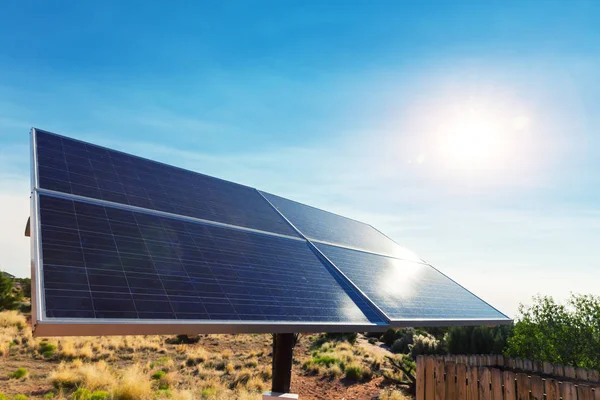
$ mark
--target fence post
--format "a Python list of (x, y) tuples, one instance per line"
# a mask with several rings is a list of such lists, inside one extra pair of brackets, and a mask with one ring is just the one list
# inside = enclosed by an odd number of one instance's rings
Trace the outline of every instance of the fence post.
[(511, 371), (503, 371), (504, 391), (504, 400), (516, 400), (515, 379), (515, 374)]

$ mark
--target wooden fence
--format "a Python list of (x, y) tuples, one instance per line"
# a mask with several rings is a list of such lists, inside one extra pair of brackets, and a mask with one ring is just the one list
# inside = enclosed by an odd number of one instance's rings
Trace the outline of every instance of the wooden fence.
[(417, 400), (540, 400), (600, 400), (600, 385), (598, 371), (534, 362), (527, 360), (512, 359), (501, 356), (418, 356), (417, 361), (417, 379), (416, 388)]

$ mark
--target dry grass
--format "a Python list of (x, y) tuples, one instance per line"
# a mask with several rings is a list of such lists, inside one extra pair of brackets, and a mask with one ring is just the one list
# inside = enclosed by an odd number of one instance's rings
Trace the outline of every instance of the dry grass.
[(153, 391), (152, 384), (147, 375), (139, 365), (133, 365), (122, 371), (116, 383), (112, 389), (112, 393), (114, 400), (136, 400), (151, 399), (153, 396)]
[(387, 390), (382, 390), (380, 394), (378, 399), (381, 400), (411, 400), (412, 398), (405, 395), (401, 392), (397, 390), (389, 390), (385, 389)]
[(61, 363), (57, 369), (50, 374), (48, 378), (54, 387), (59, 388), (67, 388), (84, 387), (91, 390), (103, 389), (107, 389), (113, 384), (115, 380), (105, 361), (100, 361), (93, 364), (84, 364), (79, 359), (71, 363)]
[[(203, 335), (198, 343), (176, 344), (172, 337), (157, 336), (107, 337), (60, 337), (47, 340), (33, 339), (25, 318), (21, 314), (13, 312), (0, 312), (0, 353), (4, 356), (0, 362), (0, 376), (6, 376), (4, 381), (0, 380), (0, 392), (8, 393), (10, 400), (18, 393), (24, 393), (31, 399), (41, 399), (51, 391), (55, 400), (72, 400), (76, 389), (93, 391), (102, 390), (108, 392), (113, 400), (176, 400), (203, 399), (207, 400), (260, 399), (261, 393), (271, 385), (271, 335)], [(320, 341), (321, 336), (315, 336), (312, 343), (305, 335), (296, 351), (295, 382), (305, 381), (318, 386), (346, 376), (348, 368), (359, 371), (361, 382), (366, 382), (373, 371), (381, 377), (383, 369), (381, 357), (372, 354), (362, 347), (352, 345), (346, 342)], [(9, 374), (24, 366), (29, 373), (23, 380), (8, 379)], [(404, 399), (401, 392), (382, 392), (381, 398), (387, 400)], [(316, 378), (297, 371), (304, 361), (305, 371), (320, 375)], [(347, 385), (332, 384), (341, 388), (338, 398), (348, 397), (342, 392)], [(377, 395), (380, 386), (372, 393)], [(377, 380), (370, 383), (375, 387)], [(53, 350), (42, 354), (48, 348)]]

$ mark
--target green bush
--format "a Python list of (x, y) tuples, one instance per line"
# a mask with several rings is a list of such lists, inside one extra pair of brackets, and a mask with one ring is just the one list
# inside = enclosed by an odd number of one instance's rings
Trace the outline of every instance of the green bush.
[(99, 390), (100, 391), (97, 391), (93, 392), (89, 398), (89, 400), (109, 400), (111, 396), (110, 395), (108, 392)]
[(412, 345), (414, 342), (414, 330), (409, 330), (407, 329), (405, 333), (399, 338), (395, 340), (391, 347), (391, 351), (394, 353), (400, 353), (404, 354), (410, 351), (409, 345)]
[(395, 329), (389, 328), (380, 338), (380, 340), (386, 344), (388, 346), (392, 346), (393, 342), (398, 339), (397, 335), (397, 331)]
[(160, 380), (162, 378), (166, 375), (165, 371), (161, 370), (159, 370), (152, 374), (152, 379), (156, 380)]
[(10, 378), (19, 379), (20, 379), (26, 376), (28, 371), (27, 370), (26, 368), (19, 368), (10, 374), (9, 375)]
[(570, 298), (563, 304), (556, 303), (552, 297), (544, 296), (538, 296), (534, 298), (534, 304), (530, 306), (520, 305), (518, 321), (515, 323), (513, 335), (508, 339), (506, 352), (510, 356), (591, 369), (600, 369), (600, 296), (571, 294)]
[(41, 342), (39, 346), (39, 353), (41, 353), (43, 357), (48, 358), (52, 357), (56, 353), (56, 349), (57, 349), (56, 345), (46, 342)]
[(378, 341), (378, 339), (374, 337), (370, 337), (368, 340), (368, 343), (372, 344), (376, 344)]
[(445, 350), (444, 343), (436, 339), (432, 336), (428, 335), (426, 336), (418, 334), (413, 337), (414, 343), (409, 346), (410, 350), (410, 354), (413, 359), (416, 359), (418, 355), (430, 355), (445, 354)]
[(14, 289), (14, 280), (9, 276), (0, 271), (0, 311), (9, 310), (15, 310), (19, 308), (23, 296), (22, 292)]
[(348, 365), (345, 369), (345, 377), (350, 380), (357, 381), (361, 380), (363, 375), (363, 373), (362, 369), (359, 365), (351, 364), (353, 365)]
[(13, 400), (28, 400), (28, 397), (26, 395), (20, 394), (18, 394), (13, 397)]
[(8, 400), (8, 398), (4, 393), (0, 393), (0, 400)]
[(71, 400), (89, 400), (91, 393), (88, 389), (84, 388), (78, 388), (70, 397)]
[(55, 397), (55, 393), (53, 392), (48, 392), (44, 395), (44, 399), (53, 399)]

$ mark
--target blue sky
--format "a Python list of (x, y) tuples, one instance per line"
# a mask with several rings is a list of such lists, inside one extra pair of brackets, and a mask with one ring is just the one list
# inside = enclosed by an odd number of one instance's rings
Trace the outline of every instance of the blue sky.
[[(188, 2), (43, 2), (7, 2), (3, 6), (0, 35), (0, 268), (21, 276), (28, 275), (28, 240), (21, 236), (28, 213), (29, 175), (29, 128), (35, 126), (253, 186), (368, 222), (409, 248), (507, 314), (514, 316), (519, 302), (528, 302), (536, 292), (563, 299), (572, 291), (600, 294), (598, 243), (600, 236), (600, 43), (600, 2), (379, 2), (376, 6), (365, 2)], [(467, 113), (485, 117), (479, 127), (500, 140), (466, 153), (455, 135)], [(453, 154), (439, 148), (449, 138)]]

